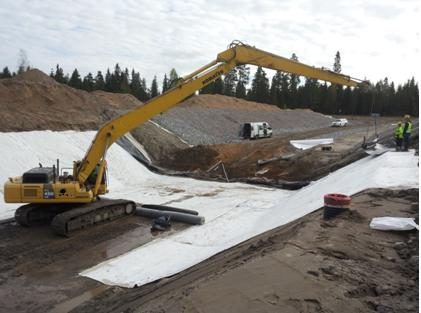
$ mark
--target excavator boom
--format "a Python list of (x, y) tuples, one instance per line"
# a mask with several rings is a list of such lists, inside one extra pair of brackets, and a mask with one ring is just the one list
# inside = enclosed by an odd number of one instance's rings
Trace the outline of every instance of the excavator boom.
[(330, 71), (322, 68), (317, 68), (279, 56), (273, 54), (244, 44), (235, 44), (225, 51), (220, 53), (215, 60), (182, 79), (176, 86), (159, 96), (154, 98), (140, 107), (132, 111), (120, 116), (104, 125), (98, 132), (92, 144), (84, 158), (78, 170), (77, 177), (80, 183), (83, 184), (103, 157), (108, 147), (126, 133), (147, 121), (154, 116), (171, 108), (196, 91), (204, 87), (230, 71), (235, 67), (239, 65), (248, 64), (265, 67), (265, 68), (287, 72), (316, 79), (323, 80), (336, 84), (355, 87), (362, 83), (362, 81), (354, 79), (348, 76)]

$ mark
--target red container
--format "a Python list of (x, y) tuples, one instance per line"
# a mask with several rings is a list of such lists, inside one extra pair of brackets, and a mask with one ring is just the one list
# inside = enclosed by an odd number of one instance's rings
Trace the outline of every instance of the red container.
[(346, 211), (350, 208), (351, 202), (351, 197), (348, 196), (343, 194), (326, 194), (324, 197), (324, 209), (323, 218), (325, 219), (329, 219), (334, 217), (341, 213), (342, 213)]
[(350, 206), (351, 202), (351, 197), (348, 196), (343, 194), (339, 194), (331, 193), (333, 194), (328, 194), (324, 195), (324, 203), (325, 205), (338, 206)]

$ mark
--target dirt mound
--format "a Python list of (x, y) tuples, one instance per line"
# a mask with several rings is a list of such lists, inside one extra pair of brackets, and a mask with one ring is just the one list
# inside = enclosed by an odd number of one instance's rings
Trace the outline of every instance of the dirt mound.
[(55, 80), (38, 70), (34, 69), (17, 76), (13, 78), (0, 80), (0, 99), (2, 99), (0, 106), (0, 118), (2, 122), (0, 131), (26, 131), (43, 129), (58, 130), (67, 130), (71, 129), (80, 130), (96, 129), (106, 121), (123, 111), (133, 107), (134, 103), (127, 101), (121, 101), (118, 106), (115, 102), (110, 101), (105, 97), (96, 96), (95, 94), (80, 90), (74, 89), (66, 85), (57, 83)]
[(37, 69), (32, 69), (21, 74), (16, 76), (17, 77), (12, 78), (12, 80), (17, 81), (23, 81), (27, 83), (33, 82), (34, 83), (54, 84), (58, 84), (55, 80), (41, 71)]
[[(58, 83), (50, 77), (37, 69), (33, 69), (13, 78), (0, 80), (0, 131), (7, 131), (56, 130), (95, 130), (107, 121), (131, 109), (143, 105), (143, 103), (130, 94), (118, 94), (101, 91), (88, 92), (72, 88), (66, 85)], [(160, 159), (163, 155), (168, 154), (177, 149), (189, 147), (176, 136), (164, 130), (153, 123), (148, 122), (133, 130), (134, 137), (145, 146), (147, 151), (154, 162)]]
[(272, 126), (274, 135), (287, 134), (329, 127), (331, 123), (331, 119), (324, 115), (308, 110), (282, 110), (275, 106), (261, 103), (252, 102), (237, 98), (218, 95), (200, 95), (191, 97), (179, 105), (161, 115), (152, 118), (159, 124), (177, 135), (190, 144), (195, 145), (228, 143), (241, 141), (242, 128), (244, 123), (249, 122), (267, 122)]

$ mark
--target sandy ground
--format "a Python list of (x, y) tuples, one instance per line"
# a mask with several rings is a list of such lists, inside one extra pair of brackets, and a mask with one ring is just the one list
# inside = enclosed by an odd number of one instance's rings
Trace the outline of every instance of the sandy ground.
[[(396, 191), (374, 189), (363, 192), (353, 197), (352, 211), (329, 221), (322, 220), (322, 209), (292, 223), (261, 235), (213, 257), (205, 262), (172, 277), (134, 289), (108, 287), (77, 275), (78, 271), (102, 260), (125, 252), (140, 244), (139, 238), (149, 241), (153, 236), (149, 230), (149, 222), (134, 216), (101, 226), (68, 239), (54, 237), (44, 226), (28, 229), (9, 223), (0, 225), (1, 243), (0, 300), (0, 312), (223, 312), (418, 312), (418, 235), (416, 231), (402, 232), (382, 232), (369, 229), (368, 224), (372, 217), (387, 215), (393, 216), (418, 217), (418, 190)], [(177, 231), (182, 225), (175, 225), (172, 231)]]

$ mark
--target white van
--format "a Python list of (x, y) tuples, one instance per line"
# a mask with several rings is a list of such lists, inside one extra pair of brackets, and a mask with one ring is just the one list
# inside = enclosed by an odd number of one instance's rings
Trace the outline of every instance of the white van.
[(269, 124), (270, 123), (264, 122), (251, 122), (249, 123), (245, 123), (243, 126), (243, 138), (246, 139), (251, 139), (264, 138), (271, 137), (272, 135), (272, 129)]
[(334, 127), (344, 127), (348, 125), (348, 120), (344, 118), (340, 118), (342, 119), (337, 119), (333, 121), (331, 126)]

